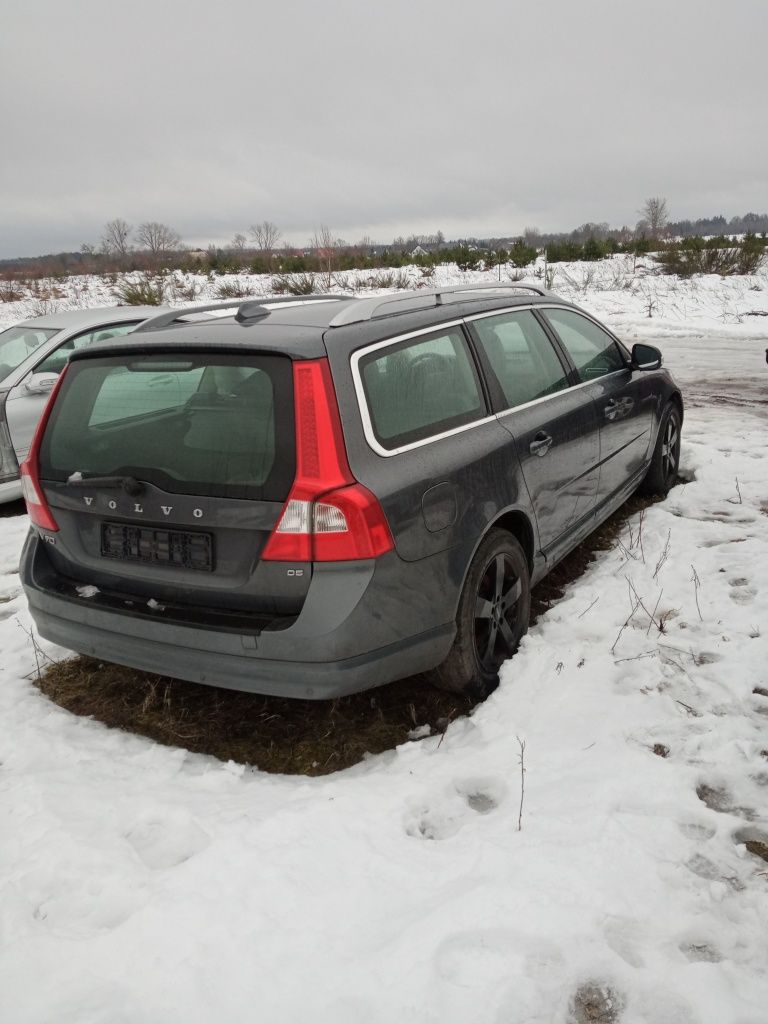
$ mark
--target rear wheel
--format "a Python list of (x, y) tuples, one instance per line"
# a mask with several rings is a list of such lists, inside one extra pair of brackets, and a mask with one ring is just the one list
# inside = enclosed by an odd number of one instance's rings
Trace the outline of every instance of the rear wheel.
[(503, 662), (514, 654), (528, 626), (530, 610), (530, 577), (527, 559), (521, 545), (514, 536), (503, 530), (495, 529), (490, 531), (478, 549), (469, 570), (458, 608), (456, 637), (447, 658), (432, 674), (432, 681), (439, 688), (473, 697), (485, 697), (498, 683), (498, 673)]
[(646, 494), (657, 494), (666, 495), (673, 485), (677, 477), (679, 467), (681, 439), (681, 417), (677, 406), (670, 402), (664, 410), (651, 462), (647, 474), (639, 488)]

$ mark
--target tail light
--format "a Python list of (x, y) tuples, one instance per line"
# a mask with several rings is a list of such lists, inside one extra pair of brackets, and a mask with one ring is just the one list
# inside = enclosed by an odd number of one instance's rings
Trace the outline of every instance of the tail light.
[(279, 561), (338, 561), (374, 558), (394, 548), (394, 543), (386, 518), (376, 497), (353, 477), (348, 464), (335, 394), (327, 359), (294, 363), (294, 388), (297, 472), (293, 485), (280, 519), (265, 547), (262, 559)]
[(39, 452), (42, 440), (50, 414), (68, 367), (65, 365), (50, 395), (36, 429), (27, 458), (20, 466), (20, 473), (23, 496), (31, 522), (39, 528), (56, 533), (59, 529), (47, 502), (39, 480)]

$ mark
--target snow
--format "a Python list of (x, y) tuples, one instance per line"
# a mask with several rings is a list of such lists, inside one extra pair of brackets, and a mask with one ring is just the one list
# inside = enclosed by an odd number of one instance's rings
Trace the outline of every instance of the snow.
[[(768, 699), (753, 691), (768, 687), (768, 369), (764, 361), (768, 324), (763, 317), (725, 323), (716, 308), (719, 284), (683, 316), (643, 317), (631, 298), (590, 290), (580, 304), (621, 326), (623, 337), (659, 344), (687, 399), (682, 468), (688, 482), (626, 525), (621, 545), (603, 553), (529, 633), (491, 698), (440, 736), (425, 736), (336, 775), (315, 779), (277, 776), (156, 744), (62, 711), (35, 690), (29, 617), (16, 572), (27, 519), (0, 518), (0, 1020), (14, 1024), (127, 1024), (238, 1022), (365, 1024), (552, 1024), (566, 1020), (575, 991), (588, 984), (613, 991), (624, 1024), (765, 1024), (768, 1015), (768, 865), (745, 850), (745, 838), (768, 838)], [(525, 794), (520, 831), (521, 741), (525, 741)], [(766, 297), (745, 290), (759, 309)]]

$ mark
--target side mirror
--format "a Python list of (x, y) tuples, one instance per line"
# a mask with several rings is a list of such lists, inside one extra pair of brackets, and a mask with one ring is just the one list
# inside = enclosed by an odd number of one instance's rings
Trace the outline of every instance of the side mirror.
[(654, 370), (659, 369), (662, 365), (662, 354), (660, 350), (653, 346), (638, 343), (633, 345), (631, 357), (631, 368), (634, 370)]
[(33, 373), (25, 382), (25, 389), (28, 394), (37, 395), (47, 394), (51, 392), (58, 380), (58, 374), (43, 373)]

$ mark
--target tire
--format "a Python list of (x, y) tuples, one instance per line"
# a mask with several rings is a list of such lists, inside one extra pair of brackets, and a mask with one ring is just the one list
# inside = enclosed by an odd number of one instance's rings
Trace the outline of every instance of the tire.
[(675, 404), (669, 403), (663, 412), (653, 455), (646, 475), (640, 486), (641, 493), (666, 496), (676, 480), (679, 467), (682, 423), (680, 412)]
[(498, 684), (500, 667), (505, 660), (513, 655), (528, 627), (530, 611), (530, 576), (527, 558), (519, 542), (512, 534), (500, 529), (492, 529), (481, 543), (470, 566), (459, 603), (456, 620), (457, 630), (453, 645), (445, 661), (431, 673), (431, 681), (437, 688), (479, 699), (485, 698)]

